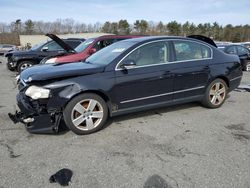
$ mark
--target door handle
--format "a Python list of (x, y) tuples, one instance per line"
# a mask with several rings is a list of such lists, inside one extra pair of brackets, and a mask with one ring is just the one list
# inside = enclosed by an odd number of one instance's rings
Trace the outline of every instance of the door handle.
[(209, 66), (208, 65), (204, 67), (205, 70), (209, 69)]

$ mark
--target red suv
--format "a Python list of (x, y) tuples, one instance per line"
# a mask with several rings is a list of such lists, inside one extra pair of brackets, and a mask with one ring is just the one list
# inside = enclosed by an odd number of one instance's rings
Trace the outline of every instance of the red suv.
[(67, 54), (59, 56), (50, 57), (45, 59), (41, 61), (42, 64), (46, 63), (65, 63), (82, 61), (97, 51), (109, 45), (122, 40), (133, 38), (141, 37), (143, 36), (131, 35), (106, 35), (95, 38), (90, 38), (86, 40), (78, 46), (75, 48), (75, 52), (71, 53), (72, 54)]

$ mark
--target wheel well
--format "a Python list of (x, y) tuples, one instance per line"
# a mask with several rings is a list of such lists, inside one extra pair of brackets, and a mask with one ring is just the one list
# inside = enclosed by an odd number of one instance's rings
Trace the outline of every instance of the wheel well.
[(94, 90), (86, 90), (88, 91), (84, 91), (78, 94), (89, 93), (93, 93), (98, 95), (103, 98), (105, 102), (108, 102), (109, 101), (109, 97), (107, 96), (102, 92)]
[(223, 80), (224, 80), (228, 87), (229, 88), (230, 87), (228, 78), (224, 76), (219, 76), (216, 78), (219, 78)]
[[(112, 108), (109, 97), (102, 92), (101, 91), (93, 90), (85, 90), (87, 91), (82, 91), (82, 92), (75, 94), (77, 95), (72, 96), (72, 97), (71, 99), (79, 95), (86, 93), (91, 93), (95, 94), (99, 96), (107, 103), (109, 113), (108, 111), (109, 115), (110, 113)], [(68, 101), (66, 105), (65, 106), (67, 105), (69, 101)]]

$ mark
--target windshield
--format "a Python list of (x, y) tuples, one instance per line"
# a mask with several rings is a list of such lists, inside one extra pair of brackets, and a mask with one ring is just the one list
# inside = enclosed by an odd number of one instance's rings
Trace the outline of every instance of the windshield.
[(75, 51), (79, 53), (83, 51), (92, 43), (94, 43), (92, 42), (96, 39), (95, 38), (91, 38), (86, 40), (85, 41), (75, 48)]
[(127, 50), (129, 48), (135, 44), (135, 42), (133, 41), (120, 41), (122, 42), (117, 42), (107, 47), (106, 47), (92, 55), (90, 57), (86, 59), (86, 62), (93, 64), (99, 64), (106, 65), (110, 63), (111, 62), (123, 52)]
[(32, 46), (30, 50), (36, 50), (46, 43), (47, 42), (41, 42), (43, 43), (34, 44), (36, 45)]

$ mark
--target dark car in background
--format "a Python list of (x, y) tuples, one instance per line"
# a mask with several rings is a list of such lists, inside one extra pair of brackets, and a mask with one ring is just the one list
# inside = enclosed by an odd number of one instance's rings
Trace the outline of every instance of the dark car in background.
[(225, 52), (225, 53), (238, 55), (240, 59), (243, 72), (244, 71), (250, 71), (250, 50), (244, 46), (235, 44), (230, 44), (226, 45), (218, 45), (218, 49), (219, 49)]
[(48, 57), (43, 60), (42, 60), (41, 64), (54, 63), (63, 63), (76, 62), (83, 61), (88, 57), (98, 51), (114, 43), (122, 40), (140, 37), (143, 37), (139, 35), (105, 35), (99, 37), (86, 39), (86, 41), (81, 44), (75, 49), (76, 53), (72, 54), (64, 54), (57, 55), (53, 57)]
[(241, 45), (249, 49), (250, 49), (250, 42), (245, 42), (241, 43)]
[(3, 55), (8, 52), (17, 50), (17, 46), (9, 44), (0, 44), (0, 55)]
[(85, 39), (74, 38), (64, 39), (60, 39), (56, 36), (52, 34), (45, 35), (49, 37), (53, 40), (39, 44), (33, 46), (30, 50), (26, 51), (18, 51), (10, 52), (5, 54), (5, 57), (7, 57), (7, 65), (8, 69), (13, 71), (15, 70), (19, 72), (23, 71), (23, 70), (36, 64), (39, 64), (42, 59), (48, 56), (73, 53), (75, 52), (74, 48), (75, 48), (82, 43)]
[(38, 65), (23, 71), (20, 76), (19, 85), (19, 92), (17, 96), (17, 101), (20, 111), (15, 115), (9, 114), (10, 118), (16, 122), (19, 120), (25, 124), (28, 131), (34, 133), (51, 133), (56, 132), (65, 122), (67, 127), (77, 134), (88, 134), (100, 130), (105, 124), (108, 118), (113, 116), (170, 105), (195, 101), (199, 101), (205, 106), (209, 108), (217, 108), (221, 106), (226, 99), (227, 94), (239, 85), (242, 77), (242, 72), (240, 62), (237, 56), (224, 53), (216, 48), (213, 43), (201, 37), (199, 41), (196, 35), (196, 39), (185, 37), (144, 37), (126, 40), (115, 43), (99, 51), (87, 58), (86, 62)]

